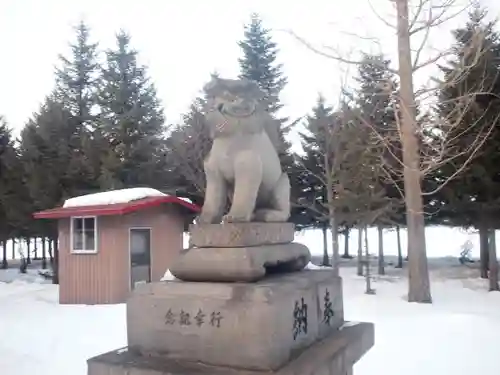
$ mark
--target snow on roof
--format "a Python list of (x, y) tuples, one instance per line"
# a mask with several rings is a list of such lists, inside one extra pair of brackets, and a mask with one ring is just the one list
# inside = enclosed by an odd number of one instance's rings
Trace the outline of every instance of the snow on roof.
[(97, 205), (107, 205), (125, 203), (150, 197), (162, 197), (167, 195), (155, 189), (142, 187), (140, 188), (131, 188), (108, 191), (74, 197), (66, 200), (63, 206), (64, 208), (69, 207), (92, 206)]

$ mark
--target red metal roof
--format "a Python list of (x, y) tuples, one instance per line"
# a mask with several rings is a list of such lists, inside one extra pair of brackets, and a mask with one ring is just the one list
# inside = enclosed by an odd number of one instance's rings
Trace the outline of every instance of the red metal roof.
[(56, 219), (74, 216), (93, 216), (116, 215), (121, 215), (140, 210), (157, 206), (161, 204), (169, 203), (178, 204), (194, 212), (199, 212), (201, 207), (174, 196), (160, 196), (158, 197), (149, 197), (125, 203), (102, 205), (81, 206), (73, 207), (61, 207), (42, 211), (34, 213), (33, 217), (37, 219)]

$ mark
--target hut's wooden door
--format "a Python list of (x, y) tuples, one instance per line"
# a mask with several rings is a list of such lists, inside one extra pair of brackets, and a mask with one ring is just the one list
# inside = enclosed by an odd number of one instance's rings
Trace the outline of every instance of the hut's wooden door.
[(137, 283), (151, 282), (151, 228), (130, 228), (129, 235), (130, 261), (130, 267), (131, 287), (133, 290)]

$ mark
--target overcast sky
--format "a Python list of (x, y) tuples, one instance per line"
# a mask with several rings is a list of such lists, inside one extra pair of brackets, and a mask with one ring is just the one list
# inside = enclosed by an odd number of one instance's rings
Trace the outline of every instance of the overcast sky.
[[(281, 50), (279, 57), (290, 82), (282, 94), (286, 115), (298, 117), (309, 111), (321, 91), (327, 98), (335, 98), (339, 88), (339, 80), (344, 74), (336, 62), (310, 52), (283, 30), (291, 29), (316, 45), (326, 44), (347, 51), (363, 48), (378, 51), (378, 47), (349, 34), (354, 33), (363, 36), (377, 37), (381, 42), (384, 52), (394, 57), (395, 43), (393, 32), (374, 16), (367, 0), (314, 0), (302, 1), (254, 0), (250, 1), (238, 0), (80, 0), (0, 0), (0, 70), (1, 74), (0, 113), (6, 117), (10, 125), (19, 131), (54, 85), (54, 69), (60, 53), (69, 54), (67, 44), (75, 36), (72, 27), (82, 18), (91, 26), (92, 41), (98, 41), (103, 49), (113, 46), (115, 34), (122, 27), (131, 34), (133, 47), (140, 51), (140, 61), (149, 67), (149, 73), (156, 85), (166, 111), (168, 122), (176, 122), (215, 69), (224, 77), (235, 77), (238, 73), (237, 59), (241, 54), (236, 42), (242, 38), (244, 23), (248, 22), (250, 12), (259, 12), (266, 27), (273, 29), (273, 35)], [(383, 17), (392, 23), (392, 9), (390, 0), (371, 0)], [(441, 30), (433, 36), (432, 47), (437, 48), (449, 41), (449, 34)], [(500, 15), (500, 0), (482, 0), (493, 15)]]

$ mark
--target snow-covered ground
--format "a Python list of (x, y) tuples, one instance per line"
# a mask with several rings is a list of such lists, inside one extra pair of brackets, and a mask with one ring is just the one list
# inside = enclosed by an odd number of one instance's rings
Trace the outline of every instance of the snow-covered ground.
[[(370, 321), (376, 323), (376, 344), (355, 367), (355, 375), (467, 375), (471, 374), (496, 375), (500, 372), (498, 339), (500, 335), (500, 293), (488, 293), (484, 280), (468, 277), (467, 268), (458, 266), (445, 272), (441, 268), (432, 272), (433, 305), (409, 304), (403, 300), (407, 290), (407, 279), (396, 274), (375, 280), (376, 295), (364, 295), (364, 279), (355, 276), (355, 267), (341, 268), (344, 283), (345, 315), (347, 320), (360, 321)], [(57, 286), (38, 283), (33, 279), (0, 284), (0, 373), (7, 375), (86, 375), (86, 358), (126, 345), (125, 305), (101, 306), (63, 306), (57, 304)]]
[[(387, 276), (375, 280), (373, 284), (377, 295), (364, 295), (364, 280), (355, 275), (355, 260), (343, 261), (341, 271), (344, 281), (345, 316), (347, 320), (375, 322), (376, 326), (376, 345), (355, 367), (356, 375), (421, 375), (464, 375), (468, 374), (495, 375), (500, 374), (500, 346), (497, 341), (500, 336), (500, 293), (488, 293), (485, 281), (477, 278), (477, 263), (471, 267), (461, 266), (457, 260), (461, 245), (468, 239), (475, 245), (471, 255), (478, 257), (478, 234), (469, 234), (459, 229), (432, 227), (426, 230), (428, 255), (433, 258), (430, 262), (434, 305), (409, 304), (404, 299), (407, 292), (406, 271), (387, 266)], [(32, 269), (28, 269), (28, 274), (20, 275), (17, 268), (0, 271), (0, 374), (11, 375), (86, 375), (86, 358), (126, 345), (125, 306), (62, 306), (57, 304), (57, 286), (49, 284)], [(296, 241), (308, 245), (314, 255), (322, 255), (322, 234), (318, 231), (306, 231), (297, 234)], [(385, 232), (384, 240), (386, 260), (390, 262), (397, 249), (395, 232)], [(369, 231), (370, 253), (376, 254), (377, 232), (373, 228)], [(357, 247), (357, 232), (353, 231), (349, 242), (352, 254)], [(406, 231), (401, 231), (403, 253), (406, 253)], [(344, 240), (341, 236), (340, 243), (342, 253)]]

